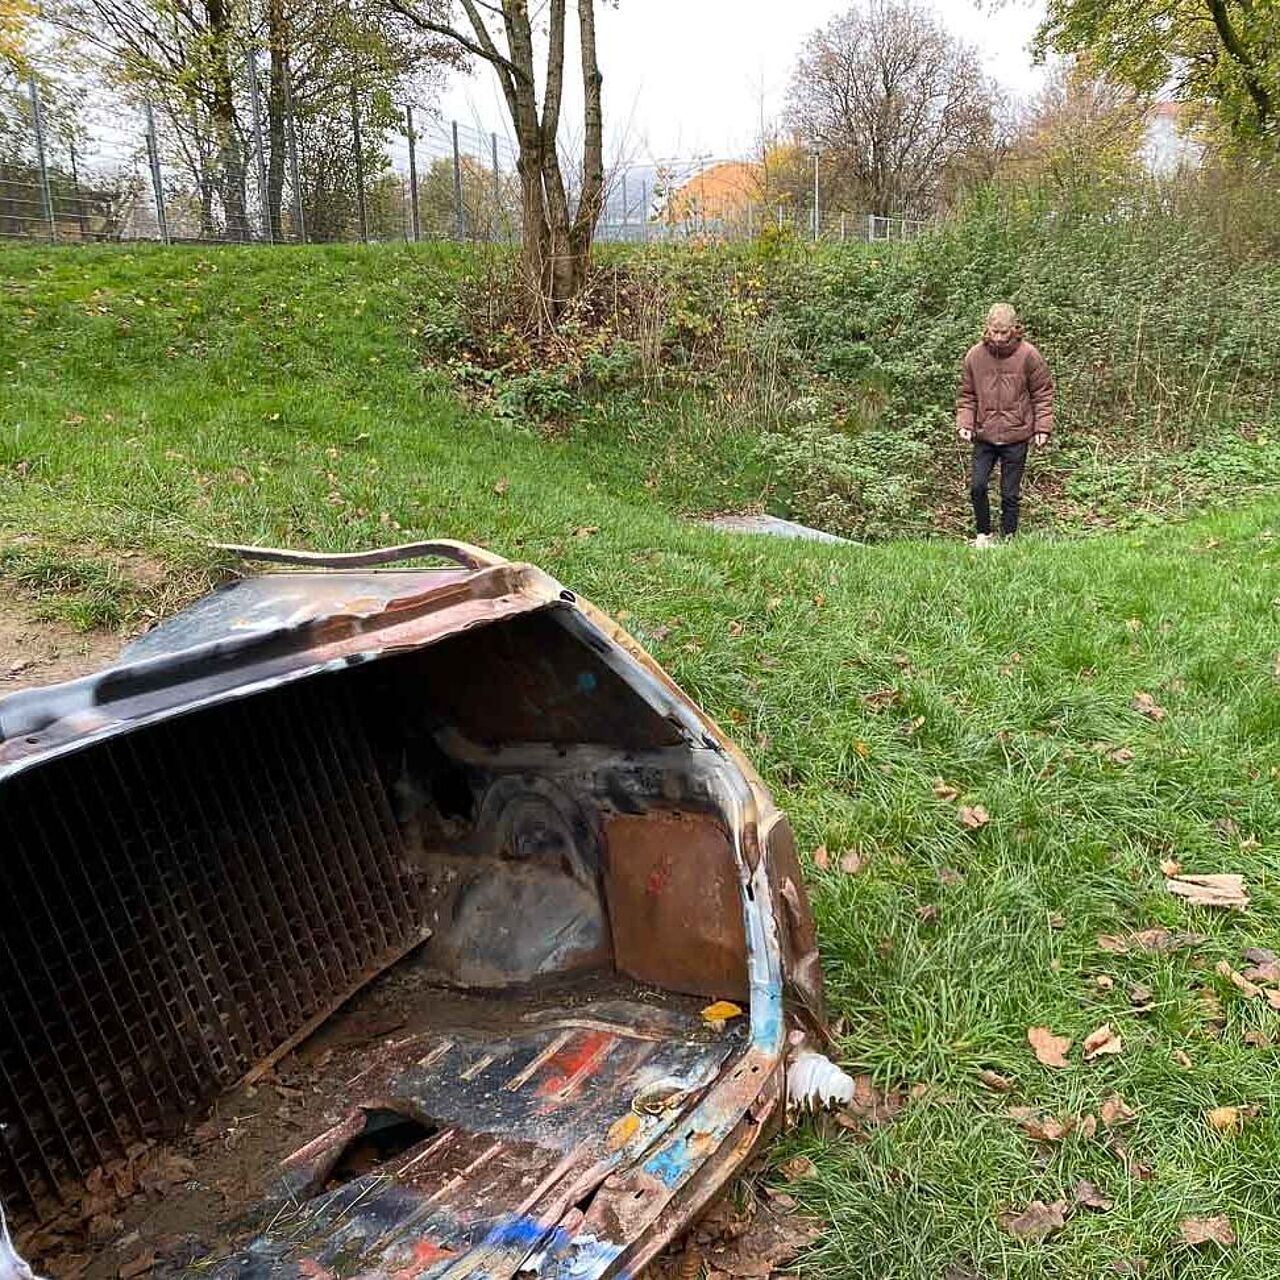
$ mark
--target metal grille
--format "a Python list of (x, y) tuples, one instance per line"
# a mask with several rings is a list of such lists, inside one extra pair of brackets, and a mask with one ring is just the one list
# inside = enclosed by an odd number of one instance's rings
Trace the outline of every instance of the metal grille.
[(407, 948), (417, 938), (416, 915), (402, 872), (400, 838), (362, 721), (341, 678), (324, 677), (128, 735), (17, 776), (0, 793), (0, 1101), (0, 1194), (38, 1205), (139, 1138), (170, 1130)]

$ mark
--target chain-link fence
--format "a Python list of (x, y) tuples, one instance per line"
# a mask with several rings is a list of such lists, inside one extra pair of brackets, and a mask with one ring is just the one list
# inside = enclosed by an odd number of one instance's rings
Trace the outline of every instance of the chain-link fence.
[[(130, 100), (99, 86), (72, 99), (30, 81), (0, 92), (0, 237), (70, 243), (129, 241), (265, 243), (398, 240), (519, 241), (521, 204), (515, 150), (506, 137), (452, 121), (414, 104), (370, 104), (352, 89), (349, 102), (330, 103), (323, 115), (294, 110), (288, 77), (274, 76), (266, 58), (248, 58), (243, 67), (236, 98), (220, 121), (213, 113)], [(751, 239), (767, 233), (828, 241), (912, 240), (927, 226), (924, 221), (824, 208), (821, 190), (792, 192), (772, 188), (763, 167), (748, 159), (693, 157), (613, 165), (597, 228), (597, 239), (608, 242)]]

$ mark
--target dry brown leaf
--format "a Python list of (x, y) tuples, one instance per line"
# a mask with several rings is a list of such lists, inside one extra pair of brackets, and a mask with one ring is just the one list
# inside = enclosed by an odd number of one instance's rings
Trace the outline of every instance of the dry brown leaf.
[(1114, 988), (1114, 980), (1110, 975), (1101, 974), (1095, 976), (1094, 982), (1099, 991), (1108, 992)]
[(1185, 875), (1166, 879), (1166, 887), (1169, 892), (1184, 898), (1192, 905), (1245, 910), (1250, 902), (1243, 876), (1236, 874), (1213, 874), (1209, 875)]
[(1215, 966), (1215, 971), (1218, 975), (1227, 979), (1248, 998), (1257, 998), (1261, 996), (1262, 989), (1234, 970), (1228, 962), (1224, 960), (1218, 962)]
[(959, 798), (960, 793), (958, 789), (939, 778), (933, 782), (933, 793), (940, 801), (952, 802)]
[(1264, 965), (1280, 963), (1280, 955), (1270, 949), (1250, 947), (1244, 950), (1242, 954), (1245, 961), (1254, 965)]
[(1193, 1066), (1192, 1058), (1183, 1050), (1177, 1049), (1173, 1051), (1171, 1056), (1176, 1064), (1184, 1069), (1191, 1069)]
[(1272, 963), (1267, 963), (1252, 966), (1244, 971), (1243, 978), (1255, 983), (1280, 983), (1280, 964)]
[(1216, 1215), (1208, 1218), (1187, 1218), (1179, 1224), (1180, 1235), (1186, 1244), (1194, 1246), (1215, 1242), (1225, 1247), (1236, 1243), (1236, 1236), (1227, 1215)]
[(1154, 993), (1152, 988), (1141, 983), (1132, 983), (1128, 989), (1128, 996), (1130, 1003), (1134, 1008), (1135, 1012), (1145, 1012), (1151, 1008), (1154, 1000)]
[(1271, 1009), (1280, 1010), (1280, 990), (1270, 989), (1265, 989), (1264, 994)]
[(493, 486), (493, 492), (499, 496), (503, 495), (508, 491), (510, 482), (504, 477), (497, 480)]
[(1136, 1119), (1137, 1113), (1127, 1105), (1120, 1095), (1113, 1093), (1102, 1104), (1100, 1108), (1100, 1114), (1103, 1124), (1109, 1128), (1116, 1128), (1131, 1123)]
[(1244, 1044), (1254, 1048), (1265, 1049), (1271, 1047), (1271, 1041), (1265, 1032), (1257, 1029), (1250, 1029), (1244, 1033), (1242, 1038)]
[(1076, 1185), (1073, 1192), (1074, 1203), (1079, 1206), (1100, 1211), (1108, 1211), (1112, 1206), (1112, 1201), (1106, 1198), (1093, 1183), (1082, 1179)]
[(1068, 1206), (1066, 1201), (1060, 1200), (1050, 1203), (1032, 1201), (1020, 1212), (1010, 1211), (1000, 1215), (999, 1224), (1011, 1235), (1017, 1238), (1038, 1240), (1044, 1238), (1063, 1227)]
[(1085, 1115), (1074, 1124), (1075, 1133), (1086, 1139), (1091, 1139), (1096, 1135), (1098, 1122), (1096, 1117), (1091, 1113)]
[(151, 1270), (155, 1266), (156, 1256), (153, 1251), (145, 1251), (137, 1254), (119, 1266), (116, 1274), (119, 1280), (133, 1280)]
[(797, 1156), (780, 1162), (778, 1168), (788, 1182), (792, 1182), (813, 1176), (816, 1171), (816, 1167), (810, 1158), (803, 1156)]
[(1065, 1123), (1052, 1116), (1041, 1116), (1035, 1108), (1012, 1107), (1007, 1113), (1018, 1122), (1020, 1128), (1034, 1141), (1044, 1143), (1052, 1143), (1060, 1141), (1070, 1133), (1072, 1126), (1070, 1120)]
[(1084, 1062), (1091, 1061), (1100, 1056), (1119, 1054), (1122, 1050), (1121, 1037), (1107, 1024), (1103, 1024), (1090, 1033), (1083, 1042), (1082, 1049)]
[(1108, 1148), (1123, 1164), (1128, 1175), (1140, 1181), (1145, 1181), (1151, 1179), (1153, 1171), (1151, 1167), (1131, 1154), (1126, 1142), (1117, 1136), (1113, 1136), (1108, 1143)]
[(959, 871), (952, 868), (943, 868), (938, 875), (939, 881), (945, 886), (952, 887), (963, 883), (963, 876)]
[(1048, 1027), (1037, 1026), (1027, 1029), (1027, 1039), (1034, 1051), (1037, 1059), (1044, 1065), (1055, 1068), (1065, 1068), (1068, 1064), (1065, 1057), (1066, 1052), (1070, 1049), (1072, 1042), (1070, 1038), (1057, 1036)]
[(825, 845), (820, 845), (815, 850), (813, 856), (813, 860), (817, 869), (825, 871), (830, 867), (830, 855)]
[(990, 815), (983, 805), (979, 805), (973, 806), (963, 806), (959, 811), (959, 816), (962, 824), (971, 829), (978, 829), (986, 825), (990, 820)]
[(1152, 695), (1146, 692), (1140, 691), (1134, 694), (1131, 704), (1132, 709), (1141, 715), (1157, 723), (1163, 720), (1167, 714), (1164, 708), (1158, 705)]
[(1060, 930), (1065, 928), (1067, 923), (1065, 915), (1059, 912), (1055, 912), (1050, 914), (1047, 921), (1050, 928), (1056, 930)]
[(980, 1069), (977, 1073), (978, 1078), (982, 1084), (996, 1092), (1009, 1092), (1013, 1087), (1013, 1080), (994, 1071), (986, 1069)]
[(1199, 945), (1205, 940), (1203, 935), (1190, 932), (1173, 932), (1160, 926), (1123, 935), (1098, 935), (1097, 944), (1104, 951), (1121, 954), (1138, 951), (1162, 954)]
[(900, 701), (900, 692), (894, 688), (882, 688), (862, 696), (862, 703), (871, 711), (878, 712)]
[(891, 1122), (904, 1105), (903, 1095), (895, 1091), (882, 1092), (876, 1088), (870, 1075), (862, 1074), (854, 1077), (854, 1095), (846, 1109), (850, 1114), (875, 1124)]
[(866, 863), (863, 857), (857, 850), (851, 850), (840, 856), (839, 869), (844, 873), (850, 875), (857, 874)]
[(1206, 1113), (1206, 1119), (1210, 1127), (1220, 1133), (1236, 1132), (1242, 1125), (1242, 1111), (1239, 1107), (1227, 1105), (1213, 1108)]
[(1178, 860), (1171, 858), (1161, 860), (1159, 865), (1162, 873), (1168, 877), (1175, 877), (1181, 874), (1182, 870), (1182, 865)]
[(1132, 749), (1126, 746), (1120, 746), (1108, 752), (1108, 758), (1114, 763), (1122, 765), (1126, 765), (1132, 762), (1134, 758), (1134, 753)]
[(922, 923), (929, 924), (936, 923), (940, 914), (939, 908), (934, 904), (922, 904), (916, 908), (916, 915)]

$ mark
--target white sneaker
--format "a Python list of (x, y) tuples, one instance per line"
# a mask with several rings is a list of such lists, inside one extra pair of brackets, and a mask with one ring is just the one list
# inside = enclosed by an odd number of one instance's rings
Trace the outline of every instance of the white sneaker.
[(991, 547), (994, 543), (994, 539), (992, 535), (979, 533), (974, 539), (970, 545), (977, 549), (983, 549)]

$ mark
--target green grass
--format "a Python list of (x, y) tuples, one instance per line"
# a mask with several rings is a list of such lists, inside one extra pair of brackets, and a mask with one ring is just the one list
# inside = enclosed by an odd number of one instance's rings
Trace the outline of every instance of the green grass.
[[(1280, 806), (1280, 500), (1170, 528), (1078, 542), (1037, 537), (981, 555), (947, 542), (839, 548), (729, 538), (697, 528), (679, 515), (752, 500), (760, 490), (733, 428), (684, 400), (633, 422), (614, 405), (553, 439), (474, 413), (421, 366), (412, 329), (434, 256), (407, 250), (3, 252), (0, 272), (0, 575), (76, 621), (134, 625), (198, 590), (224, 567), (204, 543), (237, 539), (345, 549), (439, 533), (463, 537), (539, 563), (623, 619), (715, 717), (736, 732), (794, 819), (803, 849), (860, 850), (868, 864), (856, 877), (809, 867), (842, 1058), (886, 1088), (928, 1087), (893, 1123), (859, 1136), (804, 1127), (785, 1138), (777, 1154), (809, 1153), (818, 1173), (786, 1188), (830, 1227), (805, 1270), (813, 1275), (935, 1278), (960, 1265), (988, 1277), (1106, 1277), (1111, 1262), (1146, 1257), (1149, 1277), (1264, 1277), (1280, 1273), (1280, 1229), (1273, 1185), (1280, 1144), (1276, 1051), (1245, 1044), (1248, 1029), (1280, 1041), (1280, 1014), (1244, 997), (1212, 971), (1248, 946), (1278, 946)], [(1140, 1113), (1126, 1138), (1152, 1177), (1130, 1178), (1103, 1139), (1073, 1135), (1043, 1155), (1003, 1112), (1018, 1103), (1063, 1116), (1092, 1112), (1116, 1090)], [(1018, 1244), (996, 1224), (1001, 1209), (1064, 1196), (1085, 1176), (1115, 1201), (1109, 1213), (1078, 1213), (1046, 1244)], [(1158, 863), (1175, 856), (1189, 872), (1244, 872), (1254, 901), (1245, 914), (1190, 908), (1164, 892)], [(1208, 935), (1202, 947), (1166, 956), (1106, 954), (1096, 936), (1159, 923)], [(1177, 1243), (1178, 1220), (1220, 1212), (1230, 1215), (1241, 1242), (1229, 1251)], [(1054, 1073), (1033, 1061), (1024, 1033), (1038, 1023), (1074, 1039), (1071, 1068)], [(1261, 1107), (1237, 1137), (1214, 1135), (1203, 1113), (1225, 1102)], [(1123, 1035), (1121, 1055), (1080, 1064), (1079, 1042), (1103, 1021)], [(1226, 1024), (1215, 1035), (1195, 992), (1202, 985), (1219, 993)], [(1135, 691), (1149, 691), (1169, 714), (1157, 724), (1130, 709)], [(983, 1067), (1015, 1078), (1012, 1094), (990, 1094), (976, 1079)], [(959, 803), (985, 805), (992, 821), (974, 832), (957, 820)], [(1154, 1008), (1135, 1014), (1125, 992), (1132, 981), (1154, 989)], [(167, 576), (136, 572), (139, 552), (170, 567)], [(900, 699), (876, 712), (863, 698), (887, 687)], [(938, 777), (960, 789), (958, 802), (934, 796)]]

